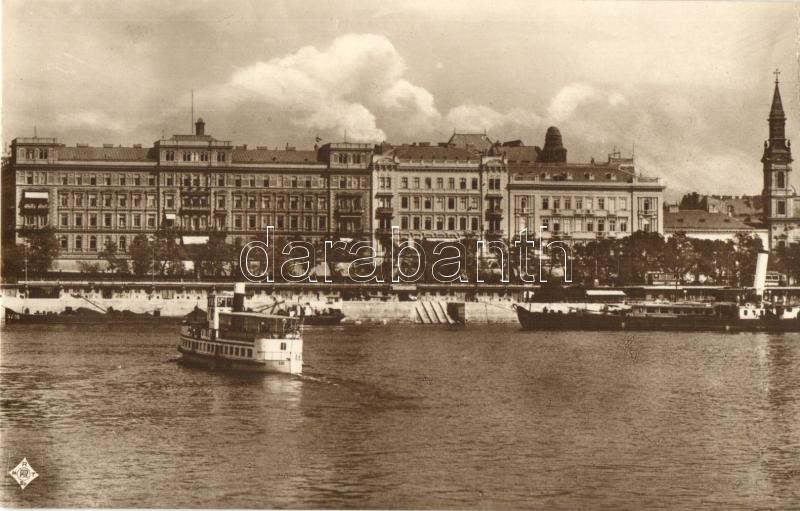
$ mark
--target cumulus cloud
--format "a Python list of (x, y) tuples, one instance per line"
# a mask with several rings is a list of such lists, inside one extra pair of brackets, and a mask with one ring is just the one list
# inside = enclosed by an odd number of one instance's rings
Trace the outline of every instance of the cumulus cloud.
[(222, 110), (244, 105), (268, 118), (290, 118), (292, 123), (301, 128), (338, 137), (345, 132), (350, 140), (374, 142), (386, 140), (387, 134), (417, 137), (439, 136), (453, 128), (472, 131), (489, 130), (512, 126), (534, 127), (540, 125), (540, 117), (532, 111), (516, 108), (503, 112), (485, 105), (467, 104), (454, 106), (446, 114), (439, 111), (433, 94), (429, 90), (407, 78), (405, 61), (387, 37), (371, 34), (348, 34), (337, 38), (327, 48), (304, 47), (288, 55), (254, 63), (236, 70), (227, 82), (200, 91), (195, 95), (204, 108)]

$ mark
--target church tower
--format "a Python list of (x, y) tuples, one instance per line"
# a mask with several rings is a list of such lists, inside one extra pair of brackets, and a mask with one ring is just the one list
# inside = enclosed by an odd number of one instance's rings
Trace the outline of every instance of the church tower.
[(791, 237), (789, 231), (795, 227), (790, 221), (794, 215), (794, 190), (790, 185), (791, 165), (791, 145), (785, 136), (785, 127), (786, 117), (783, 109), (778, 80), (779, 71), (775, 70), (776, 78), (772, 104), (768, 120), (769, 128), (769, 139), (764, 142), (764, 152), (761, 161), (763, 165), (763, 187), (762, 194), (764, 202), (764, 218), (769, 230), (769, 250), (775, 249), (781, 242)]

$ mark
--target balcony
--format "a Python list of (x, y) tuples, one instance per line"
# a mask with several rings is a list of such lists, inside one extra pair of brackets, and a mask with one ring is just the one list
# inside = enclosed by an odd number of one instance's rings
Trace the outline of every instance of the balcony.
[(211, 190), (207, 187), (195, 186), (188, 186), (182, 185), (180, 191), (182, 196), (208, 196)]
[(486, 217), (494, 219), (501, 219), (503, 216), (503, 209), (498, 206), (489, 206), (486, 211)]
[(382, 206), (384, 207), (378, 207), (376, 210), (376, 217), (393, 217), (394, 214), (393, 207), (388, 207)]
[(180, 214), (203, 213), (209, 213), (211, 208), (209, 204), (186, 204), (181, 207)]
[(359, 205), (343, 204), (338, 204), (335, 210), (335, 215), (340, 216), (359, 216), (363, 215), (365, 210), (363, 206)]

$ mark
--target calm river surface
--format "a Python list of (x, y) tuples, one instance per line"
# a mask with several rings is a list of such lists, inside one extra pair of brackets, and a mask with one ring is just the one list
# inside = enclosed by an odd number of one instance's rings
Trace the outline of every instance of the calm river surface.
[[(597, 508), (800, 508), (800, 335), (632, 333), (524, 333), (514, 325), (460, 329), (406, 326), (374, 327), (367, 326), (306, 330), (304, 377), (267, 376), (247, 377), (187, 368), (174, 364), (177, 326), (13, 326), (2, 329), (0, 448), (4, 464), (0, 505), (32, 507), (93, 507), (510, 508), (574, 509)], [(23, 492), (6, 473), (24, 456), (40, 475)]]

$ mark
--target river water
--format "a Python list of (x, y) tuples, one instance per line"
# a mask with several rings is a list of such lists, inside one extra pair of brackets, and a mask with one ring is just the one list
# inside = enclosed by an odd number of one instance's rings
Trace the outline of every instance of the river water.
[[(222, 374), (175, 365), (177, 326), (12, 326), (2, 329), (0, 450), (5, 465), (0, 505), (29, 507), (402, 508), (717, 508), (721, 509), (800, 508), (800, 334), (525, 333), (513, 325), (456, 329), (415, 326), (350, 326), (306, 331), (303, 377)], [(40, 476), (22, 491), (6, 473), (25, 456)]]

